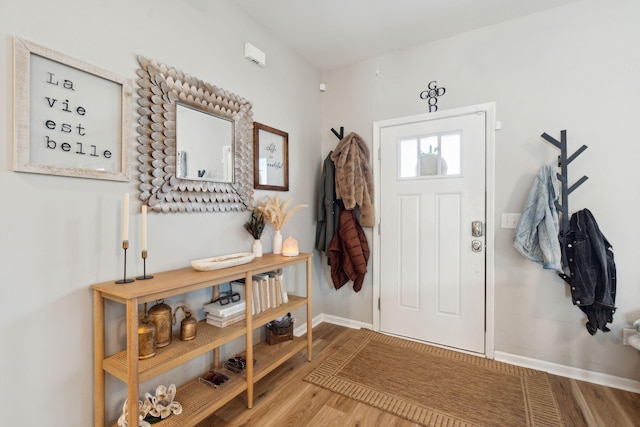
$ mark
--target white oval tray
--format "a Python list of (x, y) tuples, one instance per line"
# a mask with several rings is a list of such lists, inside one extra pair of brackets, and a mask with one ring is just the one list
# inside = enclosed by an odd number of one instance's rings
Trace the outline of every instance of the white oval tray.
[(256, 256), (250, 252), (243, 252), (241, 253), (237, 253), (195, 260), (191, 261), (191, 267), (199, 271), (209, 271), (243, 264), (251, 262)]

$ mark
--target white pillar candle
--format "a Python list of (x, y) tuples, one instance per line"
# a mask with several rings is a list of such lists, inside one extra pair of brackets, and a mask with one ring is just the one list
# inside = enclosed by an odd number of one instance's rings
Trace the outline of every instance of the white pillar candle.
[(123, 210), (122, 233), (122, 241), (128, 241), (128, 230), (129, 208), (129, 193), (124, 193), (123, 206)]
[(142, 205), (142, 221), (141, 226), (142, 230), (141, 247), (142, 251), (146, 251), (147, 249), (147, 207), (146, 205)]

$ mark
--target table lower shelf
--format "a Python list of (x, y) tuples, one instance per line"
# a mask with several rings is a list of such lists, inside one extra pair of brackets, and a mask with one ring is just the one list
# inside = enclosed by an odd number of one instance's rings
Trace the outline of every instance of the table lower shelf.
[[(196, 378), (178, 388), (174, 399), (183, 406), (183, 412), (179, 415), (173, 415), (154, 425), (158, 427), (191, 427), (202, 421), (217, 410), (247, 389), (247, 381), (244, 373), (233, 373), (221, 367), (219, 371), (225, 374), (230, 379), (216, 388), (203, 384)], [(256, 362), (253, 375), (253, 384), (264, 377), (307, 346), (307, 338), (294, 338), (293, 340), (273, 345), (262, 342), (254, 347), (254, 358)], [(117, 423), (112, 426), (117, 427)]]
[(307, 342), (306, 338), (300, 338), (294, 337), (293, 340), (283, 342), (278, 344), (270, 345), (265, 342), (262, 342), (254, 347), (254, 358), (257, 361), (254, 370), (253, 379), (254, 383), (264, 377), (307, 346)]
[[(223, 345), (246, 334), (245, 320), (223, 328), (218, 328), (208, 324), (203, 320), (197, 323), (197, 334), (195, 339), (188, 341), (181, 341), (177, 336), (173, 337), (173, 342), (168, 346), (158, 349), (156, 356), (143, 360), (139, 360), (139, 382), (145, 382), (160, 374), (176, 367), (194, 358)], [(257, 329), (274, 319), (306, 305), (308, 299), (290, 294), (289, 302), (278, 307), (270, 309), (253, 316), (253, 329)], [(103, 362), (103, 369), (120, 380), (126, 382), (128, 378), (128, 368), (127, 351), (125, 350), (105, 358)]]

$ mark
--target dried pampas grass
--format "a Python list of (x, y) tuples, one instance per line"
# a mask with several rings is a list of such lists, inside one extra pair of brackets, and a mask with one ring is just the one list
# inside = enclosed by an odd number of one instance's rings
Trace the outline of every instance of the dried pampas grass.
[(279, 198), (279, 194), (274, 197), (266, 196), (265, 200), (261, 201), (257, 209), (261, 211), (268, 222), (272, 225), (275, 230), (281, 230), (286, 223), (296, 211), (307, 206), (303, 204), (297, 205), (287, 212), (287, 208), (291, 201), (291, 200), (284, 201)]

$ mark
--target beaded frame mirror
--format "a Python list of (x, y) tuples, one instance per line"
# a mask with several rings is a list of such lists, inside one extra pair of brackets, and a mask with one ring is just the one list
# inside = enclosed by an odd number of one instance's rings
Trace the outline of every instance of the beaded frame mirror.
[[(243, 211), (253, 206), (253, 133), (252, 104), (243, 98), (154, 60), (138, 56), (138, 60), (141, 67), (137, 72), (139, 115), (138, 138), (140, 198), (151, 209), (158, 212), (196, 212)], [(232, 121), (234, 125), (234, 178), (232, 183), (228, 183), (183, 179), (176, 176), (176, 106), (177, 102)]]

